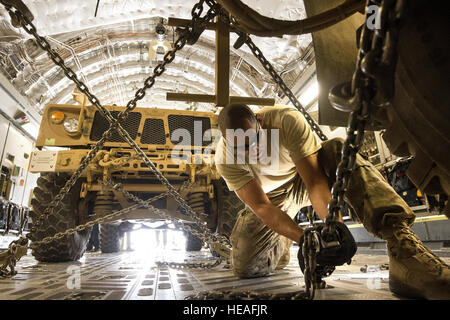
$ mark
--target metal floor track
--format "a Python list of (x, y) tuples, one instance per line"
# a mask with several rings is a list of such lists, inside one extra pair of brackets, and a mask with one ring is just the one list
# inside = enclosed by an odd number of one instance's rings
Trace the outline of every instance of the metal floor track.
[[(132, 251), (113, 254), (87, 253), (80, 261), (65, 263), (39, 263), (29, 254), (19, 261), (17, 267), (18, 274), (12, 278), (0, 280), (0, 299), (5, 300), (181, 300), (190, 295), (207, 290), (250, 290), (280, 293), (303, 290), (303, 277), (297, 264), (297, 247), (292, 247), (290, 264), (286, 268), (266, 277), (251, 279), (237, 279), (225, 263), (209, 270), (177, 269), (156, 266), (155, 261), (177, 262), (212, 259), (208, 251), (203, 251), (194, 253), (181, 251), (161, 250), (144, 254)], [(377, 266), (388, 263), (387, 255), (378, 254), (367, 254), (368, 249), (356, 254), (351, 265), (340, 266), (326, 281), (330, 288), (317, 291), (316, 300), (390, 300), (399, 298), (391, 294), (388, 287), (388, 270), (377, 270)], [(360, 268), (369, 264), (369, 272), (362, 272)], [(442, 258), (448, 263), (450, 258)]]

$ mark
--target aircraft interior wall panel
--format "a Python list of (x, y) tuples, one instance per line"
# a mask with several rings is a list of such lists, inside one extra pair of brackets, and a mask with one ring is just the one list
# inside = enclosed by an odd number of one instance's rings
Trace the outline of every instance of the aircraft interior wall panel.
[(8, 158), (13, 159), (13, 172), (11, 178), (13, 182), (13, 188), (9, 200), (21, 206), (24, 199), (24, 195), (27, 185), (26, 186), (29, 162), (33, 146), (33, 142), (21, 133), (14, 127), (10, 126), (8, 133), (2, 158), (2, 163), (6, 163)]
[[(5, 146), (7, 134), (8, 132), (9, 124), (8, 120), (7, 120), (1, 116), (0, 117), (0, 160), (4, 159), (3, 158), (3, 151)], [(1, 160), (0, 162), (1, 164)]]

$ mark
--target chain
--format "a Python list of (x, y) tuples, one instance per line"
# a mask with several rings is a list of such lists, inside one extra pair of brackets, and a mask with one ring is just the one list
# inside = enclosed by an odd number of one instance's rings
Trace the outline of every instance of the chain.
[[(149, 200), (144, 201), (129, 193), (116, 184), (113, 188), (122, 192), (126, 197), (135, 201), (140, 205), (150, 209), (162, 216), (168, 218), (208, 243), (218, 243), (229, 246), (228, 239), (220, 235), (212, 234), (198, 216), (169, 182), (159, 171), (137, 144), (122, 127), (121, 124), (155, 82), (155, 78), (163, 74), (166, 65), (174, 60), (176, 52), (184, 47), (185, 43), (194, 44), (204, 29), (204, 24), (216, 16), (220, 7), (212, 0), (202, 0), (192, 8), (192, 23), (190, 28), (180, 29), (181, 34), (174, 45), (174, 49), (165, 54), (163, 62), (155, 67), (153, 75), (144, 80), (144, 86), (137, 91), (134, 98), (128, 102), (126, 109), (115, 118), (99, 101), (78, 78), (75, 72), (65, 65), (64, 61), (50, 45), (47, 40), (39, 35), (28, 17), (9, 5), (4, 5), (8, 12), (20, 22), (25, 31), (34, 36), (39, 46), (46, 51), (53, 62), (63, 69), (65, 75), (76, 84), (78, 88), (110, 123), (110, 127), (89, 153), (80, 166), (49, 205), (44, 213), (38, 220), (37, 224), (41, 223), (42, 219), (62, 201), (115, 129), (126, 142), (127, 142), (168, 190), (167, 195), (171, 195), (189, 215), (203, 232), (201, 233), (187, 225), (180, 219), (175, 219), (149, 204)], [(373, 85), (382, 83), (380, 73), (374, 73), (374, 66), (387, 69), (394, 73), (396, 59), (390, 60), (388, 66), (382, 57), (392, 57), (396, 49), (396, 37), (398, 33), (395, 27), (402, 10), (402, 0), (383, 0), (381, 4), (380, 29), (375, 31), (369, 30), (367, 23), (364, 25), (358, 54), (357, 65), (351, 84), (351, 90), (344, 91), (341, 85), (340, 92), (350, 92), (352, 95), (342, 96), (333, 91), (335, 98), (333, 106), (341, 110), (351, 110), (347, 137), (342, 150), (342, 158), (336, 173), (336, 181), (332, 189), (332, 199), (329, 205), (329, 215), (326, 220), (327, 224), (337, 220), (340, 208), (345, 204), (343, 198), (364, 134), (365, 124), (370, 115), (370, 109), (374, 95)], [(306, 111), (269, 62), (247, 34), (234, 30), (240, 37), (238, 41), (246, 44), (297, 109), (301, 112), (313, 130), (322, 141), (327, 139), (315, 121)], [(315, 254), (316, 250), (313, 236), (305, 239), (304, 247), (306, 267), (305, 277), (306, 297), (313, 298), (316, 280), (315, 269)], [(85, 224), (36, 242), (32, 246), (46, 243), (63, 237), (68, 234), (80, 231), (90, 226), (121, 215), (130, 211), (130, 207), (91, 221)], [(203, 10), (204, 1), (211, 7), (204, 18), (198, 18)], [(237, 294), (246, 296), (251, 299), (262, 296), (246, 291)], [(13, 267), (18, 259), (9, 258), (7, 264)], [(305, 296), (298, 294), (289, 294), (289, 298)], [(375, 1), (368, 0), (367, 7), (372, 3), (376, 5)], [(390, 94), (384, 94), (388, 99)]]
[(305, 119), (310, 126), (312, 130), (316, 133), (321, 140), (324, 141), (328, 139), (319, 126), (316, 122), (309, 114), (289, 88), (281, 77), (276, 71), (269, 61), (263, 55), (261, 50), (257, 47), (249, 36), (243, 33), (238, 33), (241, 37), (245, 37), (245, 43), (250, 49), (254, 55), (261, 63), (266, 70), (272, 77), (274, 81), (280, 88), (283, 92), (289, 99), (294, 106), (302, 113)]
[[(217, 244), (225, 247), (231, 250), (231, 246), (229, 240), (224, 236), (216, 233), (212, 233), (207, 227), (205, 222), (202, 221), (200, 216), (204, 213), (198, 213), (194, 211), (194, 215), (191, 216), (195, 223), (196, 227), (200, 229), (199, 231), (189, 223), (187, 223), (181, 219), (175, 218), (169, 214), (147, 203), (138, 197), (124, 190), (121, 184), (115, 184), (111, 181), (107, 181), (104, 185), (122, 193), (127, 198), (132, 201), (136, 202), (140, 205), (151, 210), (163, 219), (172, 221), (177, 228), (189, 232), (203, 241), (211, 245)], [(224, 259), (220, 256), (212, 263), (187, 263), (165, 262), (155, 262), (159, 266), (167, 266), (180, 269), (185, 268), (195, 268), (208, 269), (213, 268), (222, 263)]]
[[(270, 62), (266, 59), (262, 52), (255, 44), (252, 40), (249, 35), (239, 30), (235, 27), (231, 27), (232, 31), (238, 34), (239, 38), (236, 42), (234, 46), (237, 50), (244, 42), (249, 48), (253, 54), (260, 62), (264, 68), (271, 76), (273, 80), (280, 88), (283, 92), (289, 99), (294, 106), (302, 113), (305, 119), (312, 129), (318, 136), (323, 142), (328, 139), (319, 126), (316, 122), (309, 114), (289, 88)], [(206, 0), (206, 3), (210, 6), (217, 5), (214, 0)], [(221, 15), (221, 18), (225, 20), (227, 23), (231, 23), (231, 19), (225, 15)], [(236, 26), (237, 22), (233, 19), (233, 24)]]
[[(24, 27), (27, 32), (33, 35), (42, 49), (48, 52), (49, 56), (55, 64), (62, 68), (66, 76), (75, 83), (78, 89), (87, 96), (89, 100), (111, 124), (109, 129), (105, 131), (101, 138), (82, 161), (79, 167), (66, 183), (59, 193), (52, 201), (38, 220), (38, 224), (61, 202), (99, 151), (110, 136), (116, 130), (127, 141), (133, 140), (126, 131), (119, 124), (126, 119), (129, 113), (136, 107), (137, 101), (142, 99), (145, 95), (145, 91), (153, 86), (156, 77), (161, 76), (165, 69), (165, 65), (173, 61), (175, 57), (176, 52), (182, 48), (186, 44), (186, 39), (181, 37), (175, 42), (174, 49), (168, 52), (164, 57), (164, 61), (155, 67), (153, 75), (147, 78), (144, 83), (144, 87), (137, 91), (134, 98), (127, 105), (126, 109), (119, 114), (116, 120), (109, 111), (100, 104), (98, 100), (78, 78), (74, 72), (66, 66), (64, 62), (57, 52), (52, 49), (46, 39), (38, 35), (34, 26), (26, 20)], [(141, 156), (143, 152), (139, 150)]]
[[(356, 159), (357, 153), (363, 141), (365, 125), (369, 118), (372, 106), (380, 104), (378, 99), (373, 99), (380, 95), (379, 91), (384, 91), (381, 95), (386, 97), (393, 96), (375, 84), (385, 81), (386, 74), (381, 78), (381, 73), (376, 73), (376, 69), (385, 70), (390, 70), (390, 81), (393, 82), (396, 59), (396, 53), (398, 30), (398, 23), (403, 11), (403, 0), (382, 0), (379, 9), (380, 29), (370, 30), (368, 24), (368, 15), (362, 29), (356, 66), (351, 83), (344, 83), (333, 88), (330, 93), (330, 100), (334, 108), (344, 111), (351, 111), (349, 121), (347, 137), (343, 145), (341, 161), (338, 166), (336, 173), (336, 181), (331, 189), (332, 197), (328, 207), (329, 213), (326, 221), (336, 221), (344, 204), (344, 196)], [(369, 11), (368, 6), (377, 5), (379, 1), (367, 0), (366, 15)]]
[[(32, 248), (45, 244), (47, 244), (53, 241), (62, 239), (66, 236), (82, 231), (97, 224), (104, 223), (116, 219), (145, 205), (146, 208), (153, 210), (154, 207), (149, 204), (163, 198), (169, 196), (169, 192), (167, 191), (149, 199), (142, 202), (120, 210), (115, 211), (109, 214), (90, 221), (82, 225), (72, 228), (66, 230), (62, 232), (56, 233), (55, 235), (47, 237), (39, 241), (33, 241), (30, 246)], [(190, 187), (192, 185), (188, 180), (180, 186), (178, 192), (179, 192)], [(104, 186), (109, 186), (109, 184), (103, 183)]]
[[(325, 221), (330, 231), (334, 232), (333, 222), (337, 221), (340, 211), (344, 204), (344, 196), (356, 159), (357, 153), (363, 141), (365, 125), (369, 118), (372, 106), (384, 106), (393, 95), (394, 74), (397, 56), (396, 51), (398, 36), (398, 22), (402, 15), (404, 4), (402, 0), (382, 0), (379, 9), (379, 28), (375, 30), (370, 30), (368, 23), (370, 17), (368, 7), (374, 5), (378, 7), (379, 1), (367, 0), (366, 9), (366, 17), (361, 36), (356, 68), (351, 82), (336, 86), (330, 93), (330, 101), (335, 108), (342, 111), (351, 111), (349, 121), (347, 137), (342, 148), (342, 157), (336, 172), (336, 180), (331, 191), (332, 198), (328, 207), (329, 214)], [(302, 113), (312, 129), (323, 141), (327, 139), (317, 124), (306, 111), (269, 62), (247, 34), (236, 29), (232, 30), (239, 35), (234, 48), (238, 48), (245, 43), (295, 107)], [(320, 247), (313, 225), (305, 234), (303, 249), (305, 261), (305, 289), (307, 298), (314, 299), (315, 289), (323, 285), (321, 277), (329, 274), (332, 269), (317, 273), (315, 257)], [(209, 5), (213, 4), (215, 0), (206, 0)], [(237, 25), (235, 19), (233, 23)]]
[(254, 291), (248, 290), (243, 291), (227, 290), (215, 290), (211, 291), (205, 291), (185, 297), (185, 300), (304, 300), (308, 299), (304, 291), (300, 291), (288, 293), (278, 293), (274, 294), (265, 292)]
[(230, 247), (229, 239), (224, 236), (219, 234), (213, 233), (206, 227), (206, 222), (202, 221), (200, 217), (201, 213), (195, 212), (190, 216), (195, 224), (200, 230), (199, 231), (192, 227), (192, 223), (187, 223), (181, 219), (175, 218), (161, 210), (148, 204), (143, 200), (127, 191), (123, 189), (120, 183), (115, 184), (111, 181), (106, 181), (105, 185), (113, 189), (122, 193), (126, 198), (139, 204), (144, 207), (149, 209), (164, 219), (170, 220), (178, 227), (191, 233), (195, 236), (199, 238), (204, 242), (211, 244), (217, 244), (224, 245)]
[[(365, 125), (371, 114), (373, 108), (385, 105), (393, 95), (394, 74), (397, 57), (396, 47), (397, 49), (399, 21), (403, 14), (404, 2), (400, 0), (382, 0), (378, 8), (380, 1), (368, 0), (366, 4), (366, 18), (363, 26), (359, 44), (356, 67), (351, 82), (338, 85), (331, 90), (329, 95), (331, 104), (338, 110), (350, 112), (347, 136), (342, 149), (342, 157), (336, 171), (336, 181), (331, 190), (332, 198), (328, 206), (328, 215), (325, 220), (327, 227), (322, 231), (334, 233), (335, 229), (335, 223), (338, 219), (340, 210), (344, 207), (344, 197), (356, 160), (357, 154), (363, 141)], [(369, 8), (374, 4), (378, 9), (379, 28), (374, 30), (369, 29)], [(310, 275), (308, 281), (316, 282), (321, 279), (314, 275)]]
[(304, 230), (304, 238), (302, 250), (304, 256), (305, 262), (304, 278), (305, 284), (305, 294), (308, 299), (312, 300), (315, 294), (316, 284), (314, 280), (316, 279), (316, 254), (320, 249), (320, 245), (317, 240), (317, 234), (313, 226)]
[[(114, 212), (110, 214), (90, 221), (85, 224), (69, 229), (38, 241), (34, 241), (28, 246), (28, 240), (26, 237), (22, 237), (17, 240), (13, 241), (5, 252), (0, 253), (0, 277), (10, 277), (16, 274), (14, 268), (17, 262), (22, 256), (26, 254), (28, 247), (33, 248), (37, 246), (47, 244), (53, 241), (62, 239), (66, 236), (79, 232), (95, 225), (109, 221), (112, 219), (116, 219), (128, 213), (141, 207), (140, 203)], [(165, 192), (160, 194), (145, 201), (144, 201), (147, 205), (169, 195), (169, 192)], [(179, 192), (191, 186), (191, 184), (188, 180), (180, 186)]]
[(14, 276), (17, 272), (15, 271), (15, 267), (18, 260), (23, 256), (27, 254), (28, 244), (28, 238), (22, 237), (17, 240), (11, 242), (8, 247), (6, 251), (0, 253), (0, 277), (7, 278), (5, 277), (10, 277)]
[[(101, 105), (98, 99), (92, 94), (84, 83), (79, 80), (75, 72), (65, 65), (64, 61), (54, 49), (53, 50), (47, 40), (39, 35), (35, 27), (27, 16), (23, 15), (21, 11), (8, 5), (5, 6), (11, 16), (18, 20), (23, 28), (36, 39), (37, 43), (43, 50), (47, 52), (51, 60), (62, 69), (67, 77), (74, 82), (77, 87), (110, 123), (110, 127), (102, 136), (102, 137), (83, 160), (81, 164), (58, 194), (51, 202), (42, 215), (38, 218), (31, 231), (35, 231), (37, 226), (41, 223), (54, 208), (58, 206), (102, 147), (115, 129), (127, 143), (133, 148), (137, 155), (141, 156), (144, 162), (153, 172), (163, 185), (167, 186), (168, 192), (180, 205), (201, 226), (202, 224), (195, 212), (161, 173), (125, 130), (121, 127), (120, 123), (124, 121), (132, 110), (136, 107), (138, 101), (144, 97), (147, 89), (151, 88), (155, 82), (155, 78), (162, 75), (165, 70), (165, 66), (174, 60), (176, 52), (184, 47), (186, 43), (195, 43), (203, 30), (205, 29), (205, 24), (216, 16), (218, 8), (217, 6), (211, 7), (203, 18), (199, 18), (202, 12), (204, 0), (202, 0), (192, 8), (192, 19), (191, 26), (184, 29), (178, 29), (180, 36), (176, 41), (172, 50), (166, 53), (162, 62), (155, 67), (153, 74), (144, 81), (144, 87), (137, 91), (134, 98), (127, 104), (126, 109), (119, 114), (117, 118), (113, 117), (109, 111)], [(84, 229), (107, 219), (115, 218), (130, 211), (130, 207), (112, 214), (89, 222), (83, 225), (77, 227), (33, 243), (33, 246), (47, 243), (54, 240), (60, 239), (67, 235)], [(207, 239), (212, 239), (212, 242), (218, 241), (216, 237), (210, 235)], [(140, 205), (149, 206), (145, 201), (139, 201)], [(191, 233), (198, 234), (193, 228), (186, 228), (191, 229)], [(223, 244), (228, 239), (224, 238), (221, 242)]]
[(211, 263), (199, 262), (193, 263), (195, 262), (185, 262), (181, 263), (173, 262), (163, 262), (157, 261), (156, 263), (157, 267), (168, 267), (176, 269), (210, 269), (215, 267), (221, 264), (224, 260), (224, 258), (220, 257), (216, 259), (215, 260), (215, 261)]
[(176, 52), (184, 47), (188, 40), (192, 40), (194, 30), (198, 30), (217, 15), (217, 7), (210, 8), (204, 18), (198, 18), (202, 10), (200, 8), (204, 1), (202, 0), (192, 10), (193, 18), (190, 28), (180, 29), (181, 34), (174, 45), (174, 49), (166, 53), (162, 62), (155, 67), (153, 75), (148, 77), (144, 82), (144, 87), (137, 90), (134, 98), (127, 104), (126, 109), (119, 114), (116, 120), (109, 111), (101, 105), (97, 98), (91, 94), (88, 88), (64, 62), (57, 52), (53, 50), (47, 40), (39, 35), (30, 20), (19, 11), (9, 6), (5, 6), (11, 16), (17, 17), (22, 23), (23, 28), (30, 34), (34, 36), (39, 46), (46, 51), (53, 62), (62, 68), (66, 76), (75, 83), (77, 87), (101, 113), (110, 123), (110, 128), (104, 133), (102, 137), (83, 160), (80, 166), (66, 183), (59, 193), (52, 201), (38, 220), (36, 225), (39, 225), (46, 216), (57, 206), (67, 194), (97, 153), (103, 146), (109, 136), (110, 136), (115, 129), (143, 160), (146, 165), (150, 168), (162, 184), (166, 186), (169, 192), (185, 211), (193, 216), (193, 211), (181, 196), (180, 196), (169, 182), (159, 171), (137, 144), (121, 126), (120, 123), (124, 121), (128, 115), (136, 106), (138, 101), (144, 97), (147, 89), (151, 88), (155, 82), (155, 78), (162, 75), (165, 70), (165, 66), (174, 60)]
[[(378, 5), (379, 1), (368, 0), (366, 4), (366, 17), (361, 34), (355, 71), (351, 82), (338, 85), (330, 91), (330, 101), (334, 108), (343, 111), (350, 112), (349, 123), (347, 130), (347, 135), (341, 153), (342, 157), (336, 171), (336, 180), (331, 190), (331, 200), (328, 206), (328, 215), (325, 221), (326, 225), (323, 232), (335, 233), (335, 224), (344, 205), (344, 196), (356, 161), (356, 157), (364, 138), (364, 129), (374, 107), (378, 107), (386, 104), (393, 93), (393, 81), (397, 56), (396, 52), (398, 31), (398, 21), (402, 14), (403, 0), (382, 0), (378, 11), (379, 29), (373, 30), (369, 29), (369, 6)], [(313, 297), (316, 286), (320, 285), (323, 274), (316, 274), (315, 266), (316, 244), (311, 242), (312, 238), (308, 237), (304, 242), (308, 241), (308, 245), (304, 245), (305, 263), (308, 269), (305, 273), (305, 281), (308, 294)], [(392, 86), (386, 85), (389, 81)]]

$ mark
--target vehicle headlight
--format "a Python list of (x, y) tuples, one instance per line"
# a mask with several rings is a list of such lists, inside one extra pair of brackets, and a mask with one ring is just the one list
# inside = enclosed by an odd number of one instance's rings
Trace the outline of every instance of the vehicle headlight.
[(78, 119), (74, 118), (69, 118), (65, 121), (64, 122), (64, 129), (69, 133), (76, 133), (78, 128)]
[(62, 123), (65, 117), (64, 113), (60, 111), (56, 111), (52, 113), (51, 118), (52, 122), (56, 124), (58, 124)]

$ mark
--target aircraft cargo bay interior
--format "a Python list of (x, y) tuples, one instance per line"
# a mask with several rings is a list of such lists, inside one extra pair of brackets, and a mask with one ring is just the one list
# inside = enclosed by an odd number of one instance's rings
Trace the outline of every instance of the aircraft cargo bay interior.
[(0, 300), (175, 300), (185, 307), (170, 311), (181, 316), (277, 316), (264, 305), (228, 305), (226, 310), (197, 303), (206, 300), (264, 301), (359, 300), (450, 300), (450, 152), (449, 44), (448, 40), (449, 21), (443, 11), (425, 1), (351, 0), (168, 0), (82, 0), (0, 0)]

